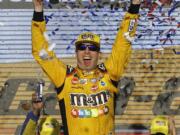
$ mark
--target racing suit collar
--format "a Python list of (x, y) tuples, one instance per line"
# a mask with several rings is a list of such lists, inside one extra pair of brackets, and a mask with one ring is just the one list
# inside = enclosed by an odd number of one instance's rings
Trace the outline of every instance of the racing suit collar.
[(87, 76), (96, 74), (98, 72), (98, 68), (94, 68), (96, 69), (89, 71), (87, 71), (80, 69), (77, 65), (76, 70), (77, 68), (77, 73), (80, 75)]

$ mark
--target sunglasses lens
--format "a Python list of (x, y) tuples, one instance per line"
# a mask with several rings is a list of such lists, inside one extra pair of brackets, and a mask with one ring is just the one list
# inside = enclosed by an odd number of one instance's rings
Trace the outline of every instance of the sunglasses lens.
[(96, 46), (92, 45), (88, 46), (89, 50), (92, 51), (98, 51), (98, 48)]
[(78, 45), (77, 48), (77, 50), (83, 50), (81, 51), (86, 50), (86, 45), (80, 44), (82, 45)]
[(86, 50), (87, 46), (89, 50), (92, 51), (99, 51), (100, 50), (99, 47), (98, 47), (94, 45), (90, 45), (80, 44), (82, 45), (78, 45), (76, 49), (79, 50), (84, 51), (82, 50)]

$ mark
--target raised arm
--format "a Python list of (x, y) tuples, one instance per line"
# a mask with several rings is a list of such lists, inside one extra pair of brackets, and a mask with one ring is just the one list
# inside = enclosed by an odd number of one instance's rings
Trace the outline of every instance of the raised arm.
[(33, 0), (34, 8), (34, 13), (32, 23), (32, 53), (35, 59), (40, 65), (44, 71), (55, 85), (56, 87), (60, 87), (63, 83), (65, 78), (66, 72), (66, 65), (63, 64), (56, 56), (49, 44), (47, 38), (46, 29), (46, 25), (44, 20), (43, 11), (43, 4), (42, 0)]
[(137, 25), (137, 21), (139, 16), (138, 14), (140, 6), (140, 0), (132, 0), (131, 4), (128, 11), (125, 15), (123, 20), (119, 28), (114, 44), (112, 48), (112, 52), (110, 56), (105, 63), (106, 68), (110, 76), (110, 79), (117, 82), (122, 75), (124, 71), (125, 66), (126, 66), (131, 53), (131, 43), (135, 34)]

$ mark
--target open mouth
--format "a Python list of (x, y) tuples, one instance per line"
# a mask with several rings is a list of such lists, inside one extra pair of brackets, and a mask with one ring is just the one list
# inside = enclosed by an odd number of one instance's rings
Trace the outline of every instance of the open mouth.
[(83, 59), (85, 65), (88, 66), (91, 64), (91, 58), (89, 56), (85, 56)]

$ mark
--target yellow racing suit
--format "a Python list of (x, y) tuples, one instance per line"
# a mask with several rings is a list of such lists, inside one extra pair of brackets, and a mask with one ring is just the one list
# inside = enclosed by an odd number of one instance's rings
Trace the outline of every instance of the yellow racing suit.
[[(131, 43), (129, 38), (134, 37), (137, 25), (138, 14), (131, 14), (127, 12), (122, 22), (116, 37), (112, 50), (112, 52), (108, 59), (103, 63), (97, 65), (97, 68), (90, 72), (86, 72), (82, 70), (77, 67), (73, 67), (69, 65), (65, 65), (60, 59), (58, 59), (53, 51), (48, 51), (48, 43), (43, 35), (46, 29), (45, 21), (40, 22), (36, 21), (32, 21), (32, 53), (35, 59), (40, 65), (44, 71), (51, 80), (55, 85), (57, 89), (57, 96), (59, 100), (60, 109), (63, 123), (64, 127), (64, 134), (67, 135), (114, 135), (114, 95), (117, 91), (116, 85), (115, 85), (124, 72), (124, 69), (127, 64), (131, 51)], [(48, 54), (48, 58), (42, 59), (39, 54), (42, 49), (46, 50)]]

